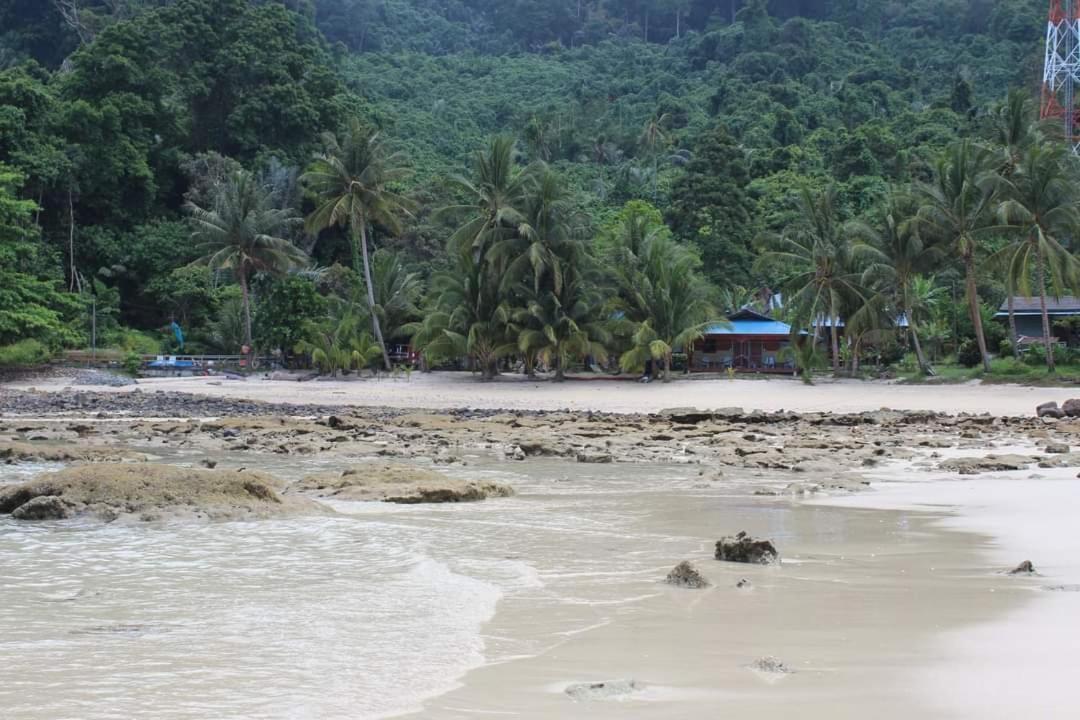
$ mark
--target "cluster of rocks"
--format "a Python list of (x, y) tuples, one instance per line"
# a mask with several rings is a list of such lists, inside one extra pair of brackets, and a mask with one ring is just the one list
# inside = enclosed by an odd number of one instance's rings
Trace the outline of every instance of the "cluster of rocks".
[(1036, 414), (1038, 418), (1050, 418), (1054, 419), (1075, 418), (1080, 417), (1080, 399), (1071, 399), (1064, 402), (1060, 407), (1056, 401), (1049, 402), (1041, 404), (1036, 408)]
[(135, 379), (127, 375), (103, 370), (89, 369), (83, 369), (72, 372), (71, 383), (76, 386), (124, 387), (138, 384)]

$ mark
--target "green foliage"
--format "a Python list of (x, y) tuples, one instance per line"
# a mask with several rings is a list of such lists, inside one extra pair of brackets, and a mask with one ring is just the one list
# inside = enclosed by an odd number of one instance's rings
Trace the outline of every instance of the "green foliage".
[(142, 367), (142, 358), (140, 354), (134, 350), (129, 350), (125, 355), (122, 361), (122, 366), (127, 374), (133, 377), (137, 377)]
[(974, 339), (966, 339), (960, 345), (957, 354), (957, 361), (965, 367), (971, 368), (977, 366), (982, 362), (982, 358), (978, 344)]
[(265, 350), (279, 350), (283, 353), (289, 353), (303, 338), (304, 328), (311, 322), (325, 316), (327, 309), (326, 300), (317, 293), (314, 283), (309, 279), (293, 275), (280, 278), (267, 277), (258, 287), (254, 324), (256, 329), (254, 340), (259, 348)]
[(40, 341), (33, 339), (25, 339), (9, 345), (0, 346), (0, 367), (33, 367), (47, 362), (51, 356), (49, 349)]
[(38, 340), (53, 348), (75, 342), (82, 334), (70, 324), (82, 308), (77, 300), (58, 289), (58, 278), (50, 275), (43, 248), (35, 240), (30, 221), (36, 206), (31, 202), (16, 199), (14, 189), (22, 178), (0, 163), (0, 344), (9, 344), (28, 339)]

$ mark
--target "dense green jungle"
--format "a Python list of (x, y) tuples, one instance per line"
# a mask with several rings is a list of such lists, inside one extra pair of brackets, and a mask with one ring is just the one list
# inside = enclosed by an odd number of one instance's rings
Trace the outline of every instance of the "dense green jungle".
[(411, 346), (424, 369), (461, 361), (488, 378), (509, 367), (563, 374), (582, 365), (637, 373), (649, 364), (666, 376), (704, 329), (744, 306), (771, 313), (810, 334), (794, 351), (799, 369), (856, 373), (891, 366), (917, 377), (949, 362), (1014, 376), (1071, 367), (1078, 326), (1044, 325), (1043, 341), (1022, 346), (1014, 325), (990, 319), (1007, 296), (1043, 298), (1070, 293), (1080, 282), (1072, 238), (1080, 227), (1075, 164), (1056, 123), (1038, 121), (1047, 2), (1034, 0), (0, 0), (0, 365), (33, 366), (70, 349), (112, 349), (128, 359), (155, 353), (240, 354), (241, 349), (333, 374), (407, 363)]

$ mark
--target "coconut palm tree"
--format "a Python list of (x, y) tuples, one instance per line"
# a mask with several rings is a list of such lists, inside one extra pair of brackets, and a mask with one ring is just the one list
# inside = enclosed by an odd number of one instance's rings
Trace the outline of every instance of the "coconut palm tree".
[(854, 249), (854, 258), (863, 267), (862, 284), (866, 287), (874, 287), (887, 298), (886, 306), (893, 308), (899, 316), (906, 318), (920, 373), (927, 375), (935, 374), (921, 346), (918, 330), (918, 319), (914, 310), (913, 285), (922, 273), (928, 272), (942, 259), (939, 247), (925, 242), (918, 231), (918, 224), (915, 219), (919, 207), (910, 196), (893, 196), (878, 227), (861, 224), (853, 226), (859, 238)]
[(523, 353), (537, 357), (556, 369), (555, 379), (558, 383), (564, 380), (566, 367), (575, 358), (590, 356), (604, 362), (607, 356), (605, 344), (610, 336), (599, 316), (601, 305), (598, 295), (581, 274), (575, 271), (570, 273), (558, 292), (546, 289), (515, 314), (515, 319), (526, 324), (518, 334), (518, 348)]
[[(1039, 135), (1038, 125), (1035, 121), (1034, 105), (1029, 93), (1021, 89), (1013, 89), (1009, 93), (1004, 103), (998, 107), (995, 116), (995, 135), (994, 152), (999, 155), (997, 171), (1003, 178), (1009, 178), (1016, 172), (1021, 162), (1024, 152)], [(1006, 280), (1008, 325), (1014, 357), (1019, 357), (1019, 349), (1015, 310), (1015, 298), (1017, 290), (1012, 281), (1015, 276), (1011, 273), (1006, 273)]]
[(354, 269), (363, 276), (366, 287), (369, 313), (376, 340), (381, 347), (385, 366), (389, 371), (390, 363), (376, 306), (368, 245), (369, 225), (378, 224), (392, 233), (400, 232), (399, 216), (411, 212), (412, 203), (392, 188), (407, 175), (404, 156), (387, 148), (379, 134), (354, 121), (340, 138), (330, 133), (323, 135), (324, 151), (318, 155), (300, 180), (317, 201), (316, 209), (308, 216), (306, 224), (309, 233), (316, 234), (330, 227), (340, 227), (348, 229)]
[(451, 187), (466, 199), (463, 203), (442, 208), (440, 215), (463, 218), (463, 222), (450, 238), (450, 253), (470, 252), (478, 263), (493, 246), (515, 233), (526, 217), (526, 198), (532, 179), (531, 168), (520, 168), (516, 163), (513, 137), (499, 136), (492, 139), (486, 152), (478, 153), (475, 158), (472, 179), (459, 176), (451, 178)]
[[(633, 253), (625, 243), (614, 252), (628, 262), (615, 268), (624, 322), (632, 323), (631, 348), (620, 357), (620, 366), (627, 372), (639, 369), (649, 360), (663, 362), (664, 382), (670, 382), (672, 354), (679, 350), (685, 350), (703, 335), (705, 328), (714, 322), (717, 314), (711, 296), (711, 289), (700, 273), (700, 260), (686, 248), (677, 244), (658, 229), (650, 229), (637, 252)], [(623, 243), (634, 242), (634, 237), (626, 237)]]
[(394, 340), (405, 336), (404, 328), (413, 319), (420, 316), (419, 304), (424, 292), (424, 283), (419, 273), (407, 269), (400, 256), (396, 253), (381, 249), (373, 254), (372, 269), (374, 292), (376, 302), (375, 307), (379, 320), (387, 338)]
[(194, 263), (207, 265), (213, 270), (231, 270), (240, 286), (244, 320), (244, 343), (250, 347), (252, 343), (251, 305), (249, 288), (251, 275), (258, 272), (282, 274), (293, 268), (305, 265), (308, 259), (302, 250), (280, 236), (300, 222), (291, 209), (274, 207), (272, 189), (259, 183), (251, 173), (242, 170), (234, 173), (215, 193), (212, 207), (204, 208), (192, 203), (186, 205), (193, 228), (192, 239), (199, 245), (202, 256)]
[(762, 239), (768, 250), (758, 259), (758, 268), (775, 268), (780, 274), (780, 285), (785, 291), (785, 301), (792, 310), (795, 326), (814, 326), (815, 340), (822, 325), (827, 325), (830, 333), (833, 372), (840, 370), (839, 326), (844, 308), (858, 309), (867, 303), (866, 293), (861, 284), (861, 274), (856, 267), (851, 237), (857, 234), (856, 228), (841, 222), (837, 216), (835, 191), (831, 189), (816, 194), (805, 188), (799, 193), (798, 204), (800, 219), (781, 234), (765, 234)]
[(1060, 296), (1066, 288), (1071, 289), (1080, 286), (1080, 262), (1061, 244), (1061, 239), (1080, 230), (1080, 203), (1074, 191), (1078, 177), (1067, 149), (1059, 143), (1047, 140), (1032, 142), (1025, 150), (1014, 173), (999, 177), (997, 183), (1002, 200), (997, 211), (999, 219), (1014, 231), (1016, 239), (997, 253), (990, 260), (1005, 268), (1009, 286), (1017, 288), (1025, 297), (1031, 297), (1031, 277), (1035, 279), (1042, 317), (1043, 336), (1048, 372), (1056, 371), (1047, 304), (1047, 279), (1048, 275), (1055, 295)]
[(996, 205), (997, 195), (991, 175), (995, 167), (995, 159), (992, 153), (967, 139), (949, 146), (937, 160), (932, 181), (916, 184), (915, 191), (920, 207), (917, 215), (920, 233), (926, 238), (947, 243), (961, 260), (966, 279), (966, 296), (979, 350), (985, 371), (990, 373), (990, 360), (983, 327), (977, 284), (977, 253), (986, 236), (1001, 230), (995, 224), (993, 209)]

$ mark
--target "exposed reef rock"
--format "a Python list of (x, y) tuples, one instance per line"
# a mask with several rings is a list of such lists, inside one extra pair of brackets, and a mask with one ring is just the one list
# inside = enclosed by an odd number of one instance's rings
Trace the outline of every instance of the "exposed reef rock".
[(702, 576), (695, 566), (688, 561), (683, 561), (670, 571), (665, 579), (666, 583), (680, 587), (690, 589), (701, 589), (709, 587), (711, 584), (707, 579)]
[(328, 513), (332, 511), (316, 502), (302, 498), (283, 498), (277, 491), (278, 481), (269, 475), (247, 471), (211, 470), (152, 464), (96, 464), (72, 467), (56, 473), (43, 474), (31, 481), (0, 490), (0, 514), (10, 514), (18, 520), (51, 520), (86, 516), (109, 522), (119, 519), (133, 519), (147, 521), (178, 519), (222, 520), (263, 518), (287, 515)]
[(771, 541), (754, 539), (743, 531), (734, 537), (725, 537), (716, 542), (715, 559), (722, 561), (767, 565), (779, 562), (779, 554)]
[(100, 462), (109, 463), (145, 461), (148, 457), (144, 454), (116, 447), (12, 441), (0, 441), (0, 460), (10, 464), (18, 462)]
[(617, 680), (601, 682), (572, 684), (565, 689), (565, 693), (572, 698), (579, 701), (590, 701), (612, 699), (619, 699), (645, 689), (642, 684), (634, 680), (629, 680)]
[(493, 497), (507, 497), (514, 493), (509, 486), (489, 481), (456, 479), (428, 469), (398, 463), (374, 462), (354, 466), (341, 472), (321, 473), (309, 476), (291, 486), (290, 491), (313, 494), (321, 497), (360, 501), (375, 501), (406, 504), (429, 503), (447, 503), (477, 501)]

